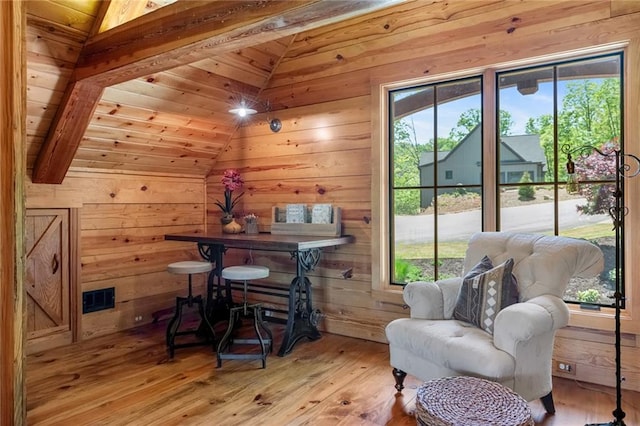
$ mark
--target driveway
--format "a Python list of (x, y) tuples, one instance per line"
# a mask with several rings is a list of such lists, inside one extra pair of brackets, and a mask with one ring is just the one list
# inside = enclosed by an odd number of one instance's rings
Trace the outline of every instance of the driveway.
[[(506, 231), (539, 233), (548, 232), (553, 229), (554, 218), (553, 203), (549, 202), (501, 209), (501, 230)], [(481, 230), (481, 214), (480, 210), (476, 210), (437, 216), (439, 233), (447, 236), (446, 241), (465, 241), (475, 232)], [(396, 216), (395, 227), (396, 242), (409, 243), (432, 242), (434, 233), (434, 215), (417, 215), (413, 216)], [(578, 212), (575, 206), (585, 204), (586, 200), (581, 198), (558, 202), (560, 229), (570, 229), (591, 224), (605, 222), (611, 222), (611, 218), (606, 214), (598, 215), (585, 215)]]

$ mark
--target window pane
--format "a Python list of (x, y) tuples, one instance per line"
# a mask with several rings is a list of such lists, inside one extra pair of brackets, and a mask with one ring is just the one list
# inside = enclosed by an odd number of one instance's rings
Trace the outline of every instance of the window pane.
[[(618, 275), (615, 269), (615, 257), (622, 244), (617, 239), (607, 210), (614, 205), (615, 165), (616, 150), (623, 150), (622, 93), (622, 53), (615, 53), (592, 58), (566, 61), (496, 73), (497, 108), (496, 139), (497, 171), (495, 184), (498, 190), (498, 230), (563, 235), (590, 240), (601, 247), (605, 255), (605, 270), (600, 276), (589, 280), (575, 279), (570, 283), (565, 300), (573, 302), (611, 305), (610, 295)], [(482, 97), (483, 79), (479, 77), (441, 82), (392, 91), (389, 96), (390, 150), (389, 179), (392, 203), (392, 213), (390, 217), (392, 281), (400, 283), (423, 279), (428, 280), (459, 275), (469, 236), (482, 229), (482, 158), (488, 151), (483, 149)], [(574, 164), (571, 176), (567, 170), (569, 154)], [(495, 123), (483, 123), (493, 128)]]
[(615, 288), (615, 232), (612, 225), (612, 220), (607, 211), (593, 212), (593, 205), (583, 194), (601, 193), (609, 195), (615, 186), (611, 184), (581, 184), (581, 194), (572, 195), (572, 202), (563, 204), (559, 212), (560, 234), (565, 236), (585, 239), (600, 247), (605, 257), (605, 266), (603, 270), (597, 277), (585, 279), (581, 278), (575, 278), (570, 281), (569, 286), (565, 294), (565, 300), (582, 303), (597, 303), (607, 305), (612, 303), (611, 296)]
[(587, 239), (600, 247), (605, 255), (605, 268), (599, 276), (591, 279), (572, 278), (565, 297), (566, 301), (611, 305), (616, 280), (615, 261), (620, 244), (616, 244), (612, 221), (608, 214), (609, 208), (615, 205), (614, 191), (615, 187), (615, 150), (620, 149), (622, 123), (621, 118), (621, 101), (620, 56), (616, 55), (575, 62), (558, 66), (558, 144), (561, 148), (559, 156), (565, 162), (565, 153), (572, 152), (576, 175), (579, 184), (575, 207), (563, 214), (562, 210), (559, 215), (561, 234)]
[(569, 145), (572, 149), (585, 145), (600, 147), (606, 143), (618, 143), (621, 134), (620, 73), (621, 68), (620, 57), (616, 55), (584, 61), (575, 62), (558, 66), (558, 95), (560, 107), (558, 118), (558, 138), (559, 146)]
[(498, 129), (500, 137), (499, 156), (500, 183), (537, 182), (553, 181), (554, 149), (553, 118), (554, 104), (553, 99), (553, 76), (554, 72), (552, 67), (543, 67), (500, 74), (499, 81), (499, 124)]
[[(616, 243), (611, 219), (608, 215), (609, 208), (615, 205), (614, 191), (616, 170), (615, 163), (616, 150), (621, 149), (622, 134), (621, 93), (621, 54), (605, 56), (513, 71), (498, 74), (498, 103), (500, 110), (499, 186), (500, 230), (557, 234), (587, 239), (600, 246), (605, 254), (605, 270), (600, 276), (590, 280), (572, 279), (564, 300), (611, 305), (610, 293), (615, 283), (615, 253), (621, 245)], [(503, 130), (511, 125), (517, 129), (523, 128), (526, 136), (513, 135)], [(568, 163), (571, 158), (575, 173), (568, 175)], [(539, 169), (532, 167), (536, 162), (536, 154), (543, 164)], [(505, 117), (515, 118), (513, 123), (506, 122)]]
[(446, 192), (438, 195), (436, 202), (438, 206), (437, 229), (438, 240), (437, 265), (439, 279), (447, 278), (461, 275), (467, 246), (471, 235), (482, 230), (482, 208), (480, 187), (458, 187), (455, 192)]
[(416, 189), (409, 190), (403, 189), (394, 190), (395, 205), (393, 229), (392, 276), (392, 283), (401, 284), (417, 280), (434, 279), (427, 275), (426, 269), (430, 269), (428, 265), (433, 263), (434, 256), (434, 234), (433, 230), (434, 222), (432, 216), (424, 214), (417, 214), (418, 208), (410, 209), (416, 213), (411, 214), (403, 213), (406, 209), (406, 200), (414, 200), (415, 207), (420, 196), (420, 190)]
[[(437, 176), (437, 182), (438, 186), (480, 185), (482, 174), (481, 164), (482, 148), (482, 131), (481, 98), (480, 93), (481, 79), (475, 78), (438, 85), (437, 90), (437, 149), (438, 153)], [(425, 174), (434, 173), (432, 164), (426, 165), (422, 168)], [(447, 179), (447, 171), (452, 178)]]
[(393, 129), (391, 137), (393, 144), (393, 187), (416, 187), (420, 185), (420, 165), (428, 159), (433, 157), (434, 121), (433, 115), (434, 93), (434, 88), (416, 88), (391, 93), (391, 108), (393, 120)]
[(499, 194), (501, 229), (503, 231), (554, 234), (554, 220), (555, 216), (554, 207), (555, 194), (553, 185), (527, 185), (525, 186), (502, 186)]
[[(445, 264), (457, 270), (464, 250), (460, 254), (457, 247), (452, 248), (451, 242), (466, 242), (472, 233), (481, 230), (480, 211), (482, 173), (481, 88), (481, 78), (477, 77), (395, 91), (390, 93), (390, 107), (393, 129), (390, 135), (392, 154), (392, 175), (393, 219), (392, 282), (403, 283), (418, 280), (432, 280), (440, 278), (440, 268)], [(445, 225), (460, 214), (473, 215), (473, 220), (468, 220), (464, 233), (458, 223)], [(475, 212), (462, 214), (459, 206)], [(441, 256), (454, 256), (445, 259)], [(446, 242), (448, 247), (440, 246)]]

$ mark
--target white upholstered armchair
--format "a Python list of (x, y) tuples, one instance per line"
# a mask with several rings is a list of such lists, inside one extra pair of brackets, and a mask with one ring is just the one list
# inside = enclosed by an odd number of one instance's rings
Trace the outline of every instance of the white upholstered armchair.
[[(554, 413), (551, 378), (553, 343), (556, 330), (568, 324), (569, 311), (562, 298), (569, 281), (574, 276), (586, 278), (596, 276), (603, 269), (603, 256), (600, 249), (587, 241), (572, 238), (500, 232), (482, 232), (471, 236), (465, 258), (462, 277), (446, 279), (435, 282), (418, 282), (407, 284), (403, 294), (405, 302), (410, 308), (410, 318), (397, 319), (387, 325), (386, 332), (390, 347), (390, 360), (398, 391), (403, 390), (403, 381), (407, 373), (422, 380), (459, 375), (475, 376), (498, 382), (512, 389), (529, 402), (540, 397), (547, 412)], [(462, 289), (476, 289), (483, 283), (466, 276), (486, 255), (493, 265), (509, 266), (508, 259), (513, 258), (513, 268), (505, 277), (505, 284), (511, 280), (511, 272), (517, 281), (518, 301), (499, 310), (490, 318), (480, 317), (479, 327), (461, 319), (461, 305), (470, 302), (458, 300)], [(497, 282), (495, 272), (486, 280), (492, 286)]]

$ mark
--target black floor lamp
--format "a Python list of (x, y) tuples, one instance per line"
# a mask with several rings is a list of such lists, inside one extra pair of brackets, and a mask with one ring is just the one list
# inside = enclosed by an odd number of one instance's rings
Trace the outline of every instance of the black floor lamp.
[(571, 153), (577, 154), (584, 158), (594, 152), (603, 157), (615, 159), (615, 187), (613, 191), (614, 205), (609, 207), (608, 211), (613, 221), (616, 245), (615, 256), (615, 290), (614, 294), (615, 322), (615, 356), (616, 378), (616, 408), (612, 413), (615, 419), (609, 422), (588, 424), (585, 426), (626, 426), (623, 420), (626, 415), (622, 408), (622, 399), (621, 384), (624, 379), (621, 374), (621, 325), (620, 316), (624, 300), (622, 292), (622, 284), (624, 275), (624, 239), (619, 238), (624, 234), (624, 218), (629, 210), (624, 205), (624, 178), (631, 178), (640, 174), (640, 158), (630, 154), (624, 154), (621, 150), (616, 148), (607, 153), (593, 146), (582, 146), (572, 149), (566, 144), (562, 150), (567, 156), (567, 171), (569, 175), (567, 186), (567, 192), (578, 192), (577, 183), (575, 176), (575, 165), (572, 160)]

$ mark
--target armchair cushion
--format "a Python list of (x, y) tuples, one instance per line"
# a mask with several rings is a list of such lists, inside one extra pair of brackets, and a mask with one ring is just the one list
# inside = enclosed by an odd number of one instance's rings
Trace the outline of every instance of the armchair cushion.
[(488, 256), (484, 256), (481, 260), (463, 279), (453, 316), (456, 319), (470, 323), (493, 335), (495, 319), (501, 309), (518, 302), (518, 292), (517, 283), (512, 274), (514, 261), (511, 257), (495, 268)]

